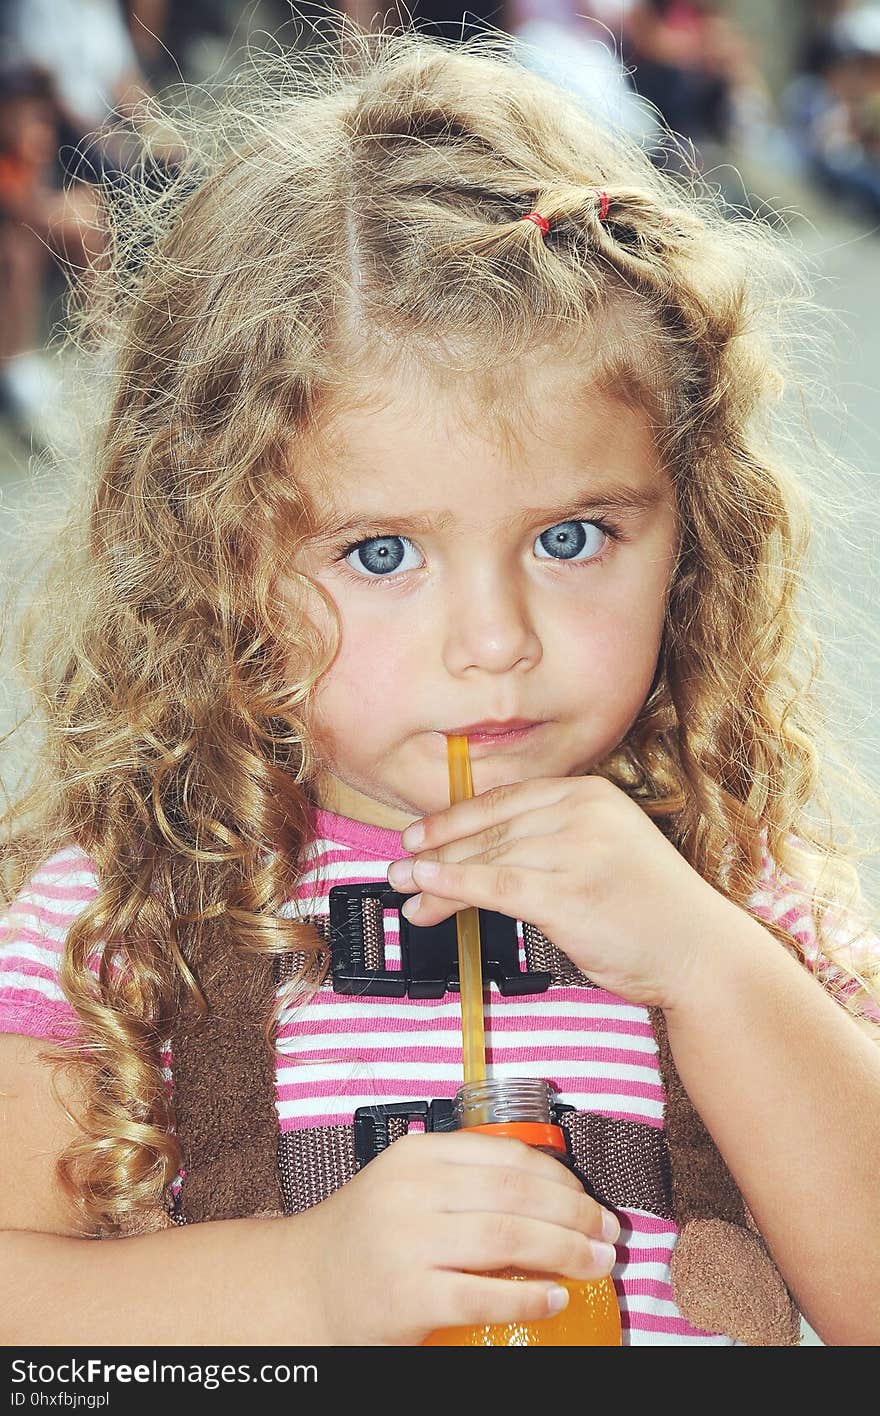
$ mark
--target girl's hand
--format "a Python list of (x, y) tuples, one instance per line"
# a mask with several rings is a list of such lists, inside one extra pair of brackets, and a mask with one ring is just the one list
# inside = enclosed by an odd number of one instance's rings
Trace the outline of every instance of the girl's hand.
[[(559, 1287), (552, 1278), (596, 1279), (611, 1271), (620, 1224), (586, 1193), (575, 1176), (562, 1163), (516, 1139), (463, 1132), (451, 1134), (410, 1134), (394, 1142), (351, 1181), (295, 1220), (317, 1302), (322, 1308), (327, 1345), (415, 1345), (440, 1327), (535, 1320), (551, 1316), (550, 1294)], [(512, 1269), (535, 1277), (516, 1281), (490, 1275)]]
[[(737, 908), (702, 879), (633, 800), (603, 777), (531, 779), (496, 788), (415, 822), (403, 835), (404, 848), (419, 850), (412, 858), (392, 863), (387, 879), (399, 892), (421, 891), (403, 907), (407, 918), (417, 925), (435, 925), (466, 906), (491, 910), (530, 922), (561, 949), (594, 983), (631, 1001), (667, 1008), (683, 1000), (711, 955), (711, 945)], [(415, 842), (410, 833), (421, 826), (424, 840)]]

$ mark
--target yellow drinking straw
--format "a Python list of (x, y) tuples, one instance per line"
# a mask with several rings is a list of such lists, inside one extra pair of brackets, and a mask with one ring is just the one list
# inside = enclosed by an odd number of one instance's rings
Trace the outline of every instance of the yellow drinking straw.
[[(463, 1044), (463, 1079), (465, 1084), (484, 1081), (486, 1076), (480, 932), (478, 909), (470, 907), (456, 912)], [(453, 736), (447, 738), (450, 804), (471, 798), (474, 794), (467, 736)]]

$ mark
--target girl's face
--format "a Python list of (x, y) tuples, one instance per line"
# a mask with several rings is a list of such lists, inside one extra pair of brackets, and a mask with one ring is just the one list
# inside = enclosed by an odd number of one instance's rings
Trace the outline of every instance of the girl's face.
[(620, 743), (646, 700), (658, 661), (666, 597), (678, 547), (673, 485), (658, 460), (647, 415), (604, 393), (582, 390), (570, 369), (537, 364), (526, 379), (516, 421), (462, 416), (462, 402), (398, 380), (382, 409), (343, 412), (301, 473), (323, 528), (297, 555), (296, 568), (325, 587), (337, 607), (341, 632), (338, 654), (317, 685), (310, 721), (326, 768), (317, 786), (320, 805), (367, 823), (401, 829), (416, 817), (449, 805), (446, 733), (475, 723), (525, 718), (536, 726), (507, 740), (470, 741), (475, 794), (523, 779), (586, 774)]

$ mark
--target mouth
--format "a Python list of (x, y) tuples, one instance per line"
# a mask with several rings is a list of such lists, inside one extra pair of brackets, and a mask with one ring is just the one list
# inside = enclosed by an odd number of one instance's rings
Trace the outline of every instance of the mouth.
[(437, 736), (444, 740), (450, 736), (467, 736), (470, 750), (476, 747), (497, 748), (521, 745), (535, 736), (538, 730), (545, 725), (542, 721), (516, 719), (505, 722), (487, 721), (480, 723), (439, 730)]

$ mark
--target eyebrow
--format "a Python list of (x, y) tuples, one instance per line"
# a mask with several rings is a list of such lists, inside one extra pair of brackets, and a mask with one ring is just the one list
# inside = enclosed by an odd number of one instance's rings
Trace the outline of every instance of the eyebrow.
[[(526, 525), (543, 520), (549, 525), (581, 517), (583, 513), (595, 512), (630, 513), (651, 510), (665, 497), (665, 490), (662, 486), (636, 487), (615, 483), (604, 488), (590, 488), (579, 497), (560, 506), (521, 509), (504, 519), (504, 526)], [(316, 540), (324, 541), (337, 536), (378, 529), (423, 533), (448, 529), (455, 520), (449, 510), (432, 512), (416, 517), (402, 516), (397, 510), (379, 510), (355, 513), (339, 522), (328, 516)]]

